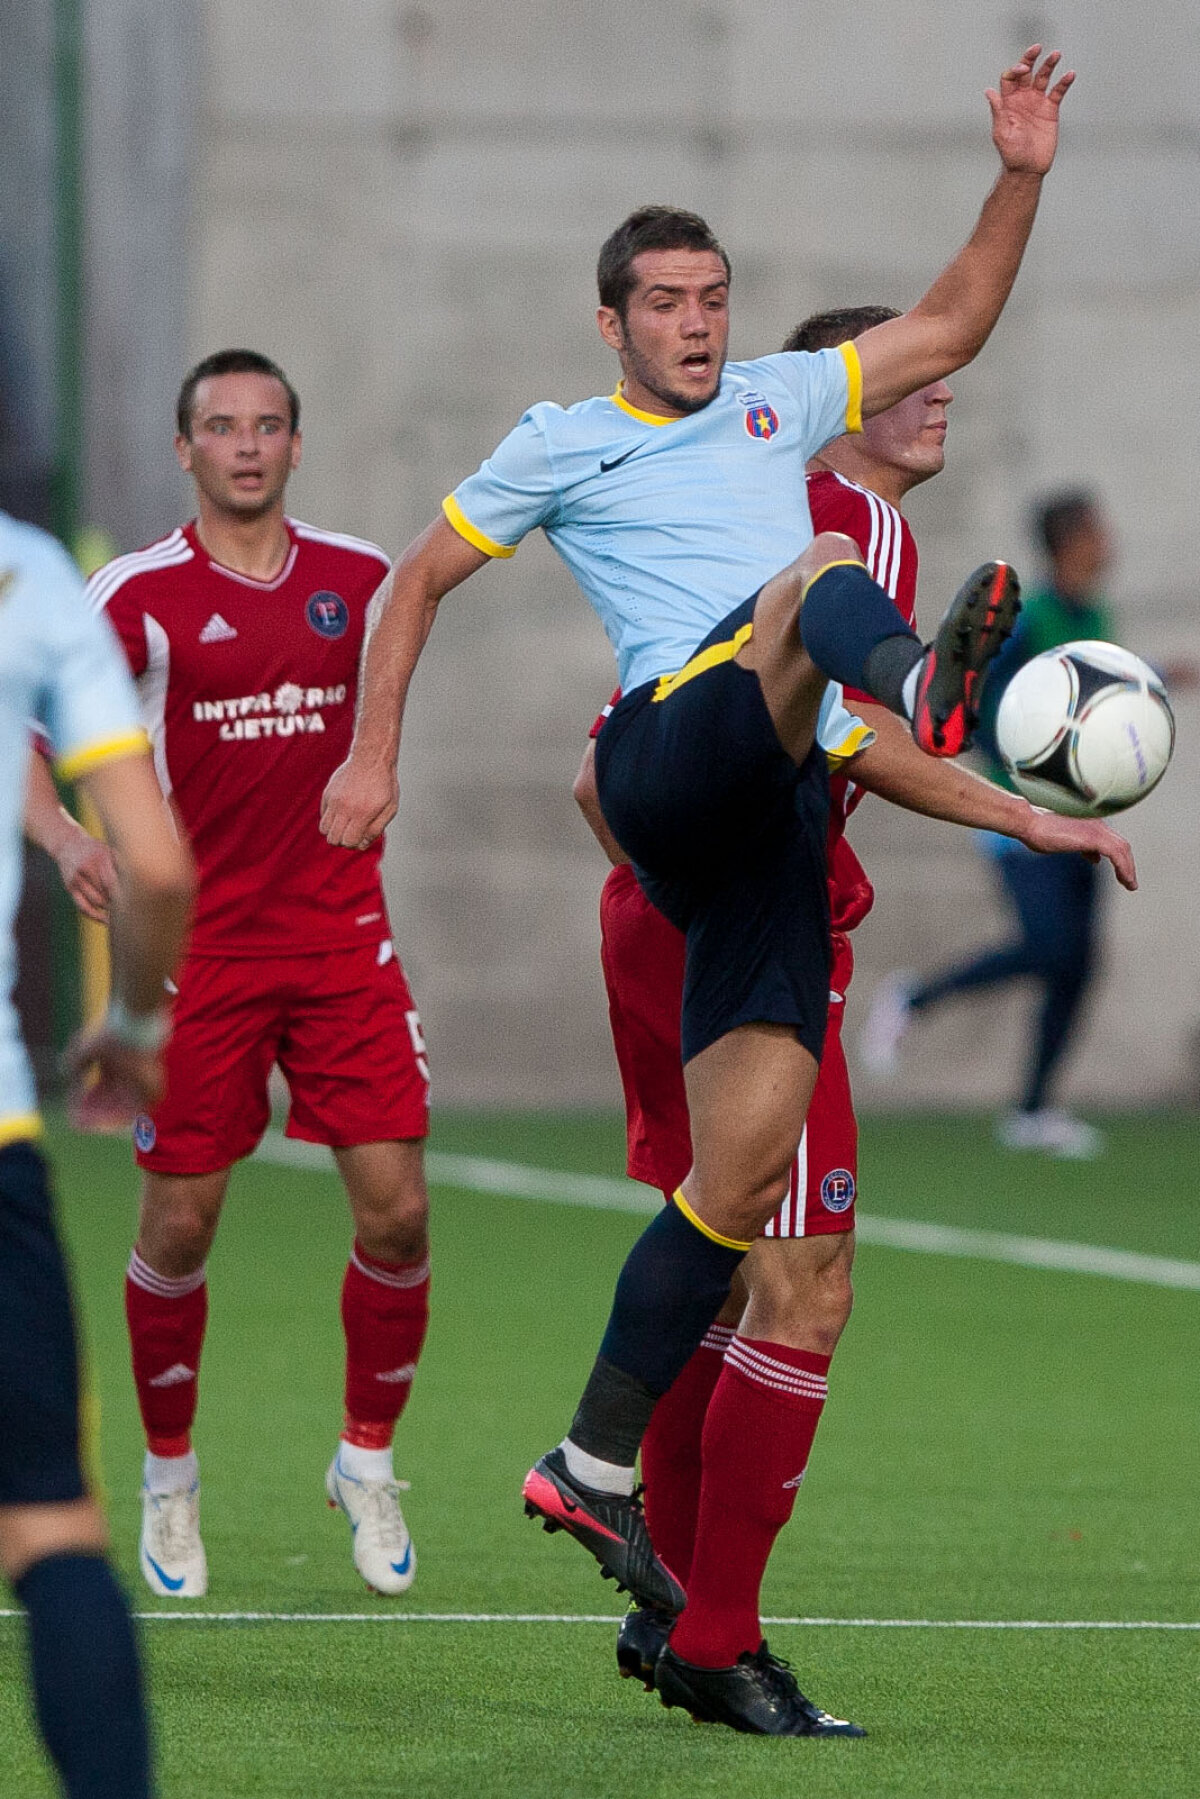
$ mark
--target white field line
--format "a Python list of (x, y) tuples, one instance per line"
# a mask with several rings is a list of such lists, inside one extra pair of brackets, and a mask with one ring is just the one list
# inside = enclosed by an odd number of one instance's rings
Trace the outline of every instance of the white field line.
[[(860, 1242), (901, 1250), (999, 1262), (1052, 1271), (1085, 1274), (1162, 1287), (1200, 1291), (1200, 1262), (1154, 1256), (1106, 1247), (877, 1216), (859, 1212), (856, 1231)], [(451, 1186), (467, 1191), (649, 1215), (662, 1203), (649, 1189), (628, 1181), (539, 1168), (476, 1157), (430, 1152), (425, 1160), (431, 1184)], [(277, 1130), (268, 1131), (255, 1154), (262, 1160), (328, 1172), (333, 1168), (330, 1153), (321, 1146), (290, 1139)]]
[[(141, 1619), (189, 1620), (220, 1622), (282, 1622), (532, 1624), (586, 1624), (613, 1627), (621, 1623), (620, 1617), (596, 1614), (565, 1615), (545, 1614), (472, 1614), (468, 1613), (424, 1614), (376, 1613), (358, 1614), (186, 1613), (146, 1612), (134, 1614)], [(1072, 1621), (895, 1620), (783, 1617), (763, 1617), (761, 1622), (772, 1627), (795, 1626), (829, 1628), (986, 1630), (1059, 1631), (1169, 1631), (1200, 1632), (1200, 1622), (1151, 1621)]]

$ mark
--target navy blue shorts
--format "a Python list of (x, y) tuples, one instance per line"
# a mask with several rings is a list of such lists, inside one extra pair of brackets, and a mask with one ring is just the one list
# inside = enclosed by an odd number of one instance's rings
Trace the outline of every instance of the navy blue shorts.
[(66, 1270), (53, 1223), (53, 1208), (44, 1160), (30, 1144), (21, 1141), (0, 1150), (0, 1506), (76, 1501), (86, 1493), (80, 1465), (78, 1354)]
[(735, 640), (752, 619), (756, 595), (730, 614), (704, 641), (680, 676), (636, 688), (617, 703), (596, 740), (596, 772), (601, 810), (651, 902), (687, 935), (682, 1022), (682, 1055), (686, 1062), (739, 1025), (765, 1021), (792, 1026), (800, 1043), (819, 1061), (827, 1023), (831, 953), (827, 866), (829, 780), (825, 754), (816, 746), (798, 767), (779, 742), (756, 675), (733, 661)]

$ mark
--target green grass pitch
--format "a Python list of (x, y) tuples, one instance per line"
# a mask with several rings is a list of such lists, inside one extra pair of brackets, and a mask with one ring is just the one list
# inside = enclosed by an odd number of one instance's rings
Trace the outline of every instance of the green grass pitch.
[[(436, 1190), (433, 1329), (396, 1451), (421, 1571), (401, 1602), (368, 1596), (351, 1569), (345, 1521), (325, 1509), (322, 1480), (338, 1425), (341, 1359), (337, 1296), (349, 1232), (332, 1176), (256, 1163), (239, 1170), (210, 1269), (211, 1313), (198, 1431), (211, 1588), (200, 1610), (370, 1614), (374, 1622), (144, 1624), (165, 1799), (420, 1797), (424, 1799), (730, 1799), (1096, 1795), (1154, 1799), (1200, 1793), (1200, 1633), (778, 1627), (770, 1635), (816, 1700), (867, 1725), (866, 1742), (764, 1742), (694, 1725), (614, 1675), (611, 1626), (591, 1624), (385, 1622), (415, 1612), (615, 1614), (618, 1602), (579, 1550), (524, 1520), (517, 1492), (528, 1461), (562, 1433), (602, 1325), (615, 1271), (640, 1222), (630, 1215)], [(857, 1268), (858, 1306), (837, 1360), (810, 1476), (767, 1578), (766, 1611), (785, 1616), (889, 1620), (1199, 1620), (1200, 1293), (864, 1245)], [(867, 1211), (1200, 1259), (1200, 1127), (1194, 1119), (1115, 1120), (1109, 1155), (1096, 1165), (1060, 1165), (996, 1151), (982, 1121), (877, 1120), (864, 1127), (862, 1198)], [(134, 1215), (135, 1183), (124, 1144), (85, 1142), (55, 1128), (50, 1141), (102, 1413), (102, 1463), (120, 1563), (140, 1610), (181, 1610), (146, 1594), (135, 1568), (140, 1441), (126, 1360), (120, 1286)], [(444, 1116), (437, 1148), (608, 1175), (621, 1172), (620, 1126), (605, 1117)], [(6, 1799), (42, 1799), (53, 1791), (27, 1722), (19, 1623), (0, 1621), (0, 1791)]]

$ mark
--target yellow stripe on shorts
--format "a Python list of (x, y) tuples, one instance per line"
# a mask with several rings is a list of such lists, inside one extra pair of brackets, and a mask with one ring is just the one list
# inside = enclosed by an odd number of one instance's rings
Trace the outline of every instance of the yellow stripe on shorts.
[(753, 634), (753, 624), (752, 620), (740, 627), (732, 639), (712, 645), (697, 654), (679, 671), (661, 676), (652, 698), (653, 703), (661, 702), (689, 681), (713, 668), (733, 659)]

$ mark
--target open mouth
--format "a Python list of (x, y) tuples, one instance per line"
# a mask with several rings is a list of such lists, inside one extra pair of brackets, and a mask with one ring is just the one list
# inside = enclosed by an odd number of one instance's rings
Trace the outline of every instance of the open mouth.
[(702, 377), (711, 373), (713, 365), (713, 359), (711, 353), (705, 352), (696, 352), (682, 359), (680, 366), (687, 375), (694, 377)]

